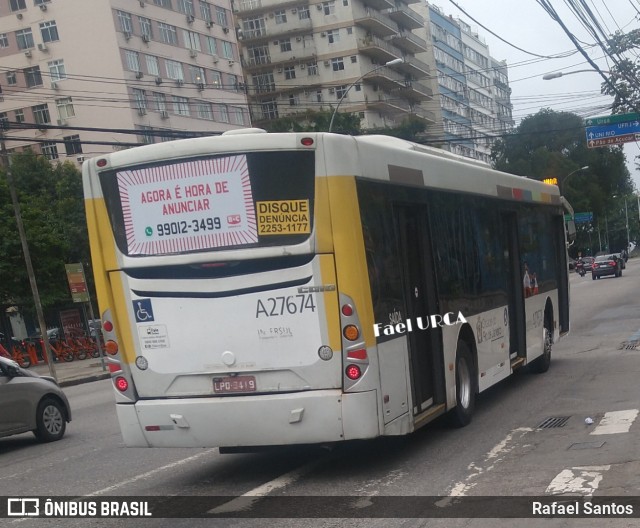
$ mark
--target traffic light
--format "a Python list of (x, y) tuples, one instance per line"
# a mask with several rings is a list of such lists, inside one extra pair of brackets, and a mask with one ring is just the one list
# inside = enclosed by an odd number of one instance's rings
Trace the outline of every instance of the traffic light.
[(542, 180), (543, 182), (544, 183), (552, 185), (558, 185), (558, 179), (554, 177), (555, 178), (546, 178)]

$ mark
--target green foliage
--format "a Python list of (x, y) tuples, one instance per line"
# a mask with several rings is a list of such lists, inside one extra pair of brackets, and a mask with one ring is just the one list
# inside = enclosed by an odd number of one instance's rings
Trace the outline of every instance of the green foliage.
[[(30, 152), (13, 155), (11, 170), (19, 202), (34, 271), (42, 304), (45, 309), (56, 304), (71, 301), (64, 264), (74, 262), (88, 263), (89, 258), (88, 239), (84, 209), (81, 174), (72, 163), (52, 165), (43, 157)], [(0, 172), (0, 280), (0, 305), (16, 304), (30, 309), (33, 305), (32, 295), (5, 171)]]
[[(324, 132), (328, 131), (333, 111), (309, 111), (294, 114), (261, 123), (262, 128), (270, 132)], [(332, 129), (333, 133), (352, 135), (360, 135), (362, 131), (360, 123), (360, 118), (355, 114), (338, 112), (335, 117)]]
[(369, 129), (365, 132), (368, 134), (379, 134), (392, 136), (411, 141), (416, 141), (420, 135), (424, 133), (426, 129), (426, 125), (425, 121), (412, 115), (408, 115), (398, 127), (389, 127)]
[(612, 113), (617, 114), (632, 112), (640, 112), (640, 86), (637, 81), (640, 75), (640, 58), (636, 52), (640, 44), (640, 30), (636, 29), (626, 33), (618, 31), (608, 40), (608, 54), (617, 57), (608, 74), (608, 82), (602, 83), (602, 93), (613, 96), (614, 100), (612, 107)]

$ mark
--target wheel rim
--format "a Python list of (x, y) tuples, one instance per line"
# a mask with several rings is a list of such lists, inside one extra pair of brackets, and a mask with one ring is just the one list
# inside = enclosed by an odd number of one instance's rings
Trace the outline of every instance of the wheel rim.
[(551, 333), (548, 328), (544, 328), (544, 348), (543, 353), (545, 357), (550, 357), (551, 353), (552, 345), (552, 338)]
[(460, 359), (458, 364), (459, 396), (459, 402), (464, 408), (468, 408), (470, 404), (471, 394), (471, 379), (469, 367), (465, 359)]
[(43, 412), (43, 424), (48, 433), (52, 435), (56, 435), (60, 433), (62, 429), (63, 425), (63, 417), (61, 412), (56, 406), (52, 405), (48, 405)]

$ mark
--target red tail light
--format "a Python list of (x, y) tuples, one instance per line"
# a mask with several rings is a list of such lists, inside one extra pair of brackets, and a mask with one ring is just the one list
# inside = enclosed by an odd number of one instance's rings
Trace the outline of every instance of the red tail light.
[(356, 365), (350, 365), (346, 367), (345, 373), (348, 378), (352, 380), (356, 380), (360, 378), (362, 374), (361, 371), (360, 367)]
[(107, 332), (111, 332), (113, 329), (113, 325), (111, 321), (105, 321), (103, 325), (104, 330)]
[(120, 376), (115, 379), (115, 384), (116, 388), (122, 392), (125, 392), (128, 388), (128, 382), (124, 377)]
[(348, 359), (365, 360), (369, 359), (368, 358), (366, 349), (358, 349), (360, 350), (356, 350), (348, 351), (347, 356)]

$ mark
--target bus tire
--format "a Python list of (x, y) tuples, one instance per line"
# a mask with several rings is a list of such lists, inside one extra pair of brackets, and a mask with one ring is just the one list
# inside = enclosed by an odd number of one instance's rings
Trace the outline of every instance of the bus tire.
[(450, 411), (449, 416), (450, 424), (454, 427), (463, 427), (470, 424), (475, 407), (476, 383), (475, 368), (471, 352), (467, 343), (463, 340), (459, 340), (457, 345), (455, 365), (456, 397), (456, 407)]
[(66, 413), (64, 407), (56, 400), (52, 398), (45, 398), (39, 404), (37, 408), (36, 421), (36, 428), (33, 432), (37, 439), (42, 442), (50, 442), (58, 440), (62, 438), (65, 432), (66, 426)]
[(547, 319), (545, 319), (545, 323), (543, 329), (543, 354), (534, 360), (530, 365), (530, 370), (537, 374), (541, 374), (547, 372), (550, 366), (553, 340), (552, 337), (552, 333), (549, 327), (549, 323)]

